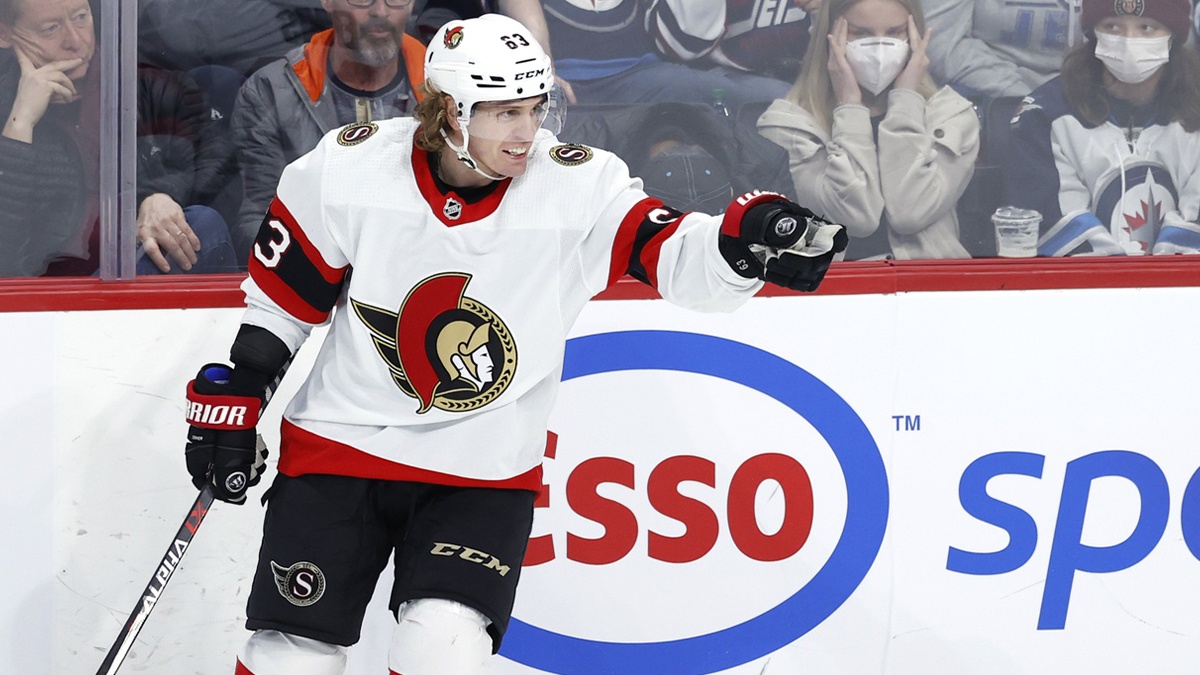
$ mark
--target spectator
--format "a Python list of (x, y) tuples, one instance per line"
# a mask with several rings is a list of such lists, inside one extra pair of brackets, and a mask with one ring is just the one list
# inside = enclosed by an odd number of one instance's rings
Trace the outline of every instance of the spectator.
[[(96, 50), (93, 16), (87, 0), (0, 0), (0, 46), (5, 50), (0, 69), (0, 108), (8, 112), (0, 140), (0, 276), (87, 275), (96, 272), (99, 262), (99, 73), (92, 63)], [(148, 67), (138, 69), (137, 122), (138, 169), (136, 190), (137, 200), (138, 273), (174, 271), (211, 272), (235, 269), (225, 220), (205, 204), (217, 194), (234, 171), (231, 152), (211, 125), (211, 113), (197, 87), (179, 74)]]
[(820, 7), (820, 0), (785, 0), (774, 3), (765, 3), (760, 0), (726, 0), (726, 26), (723, 36), (708, 58), (712, 62), (739, 72), (747, 72), (777, 79), (787, 83), (793, 82), (799, 74), (801, 61), (808, 47), (811, 29), (812, 15)]
[(731, 124), (709, 106), (692, 103), (663, 102), (584, 116), (574, 126), (575, 134), (566, 140), (609, 149), (627, 162), (632, 174), (641, 178), (647, 193), (672, 204), (682, 211), (722, 213), (734, 194), (742, 194), (755, 189), (770, 190), (792, 198), (793, 194), (786, 151), (761, 136), (751, 127)]
[(346, 124), (407, 115), (415, 104), (423, 77), (424, 48), (418, 40), (404, 33), (413, 0), (321, 0), (332, 19), (333, 28), (314, 35), (307, 45), (262, 68), (248, 79), (238, 95), (231, 124), (245, 182), (245, 196), (234, 237), (239, 258), (245, 261), (285, 165), (311, 150), (326, 132)]
[(413, 15), (410, 19), (409, 32), (426, 44), (441, 26), (451, 20), (460, 20), (477, 17), (487, 13), (501, 13), (517, 20), (523, 24), (537, 41), (549, 52), (549, 33), (540, 0), (417, 0), (412, 11)]
[(1056, 74), (1070, 42), (1074, 23), (1070, 13), (1078, 0), (1035, 0), (1031, 2), (1010, 2), (1006, 0), (922, 0), (927, 23), (941, 37), (929, 46), (930, 71), (938, 81), (950, 85), (965, 96), (976, 98), (1024, 96)]
[(186, 72), (200, 66), (226, 66), (246, 77), (265, 64), (283, 57), (293, 48), (303, 46), (314, 34), (330, 27), (330, 19), (317, 0), (138, 0), (138, 52), (140, 61), (164, 68)]
[(1130, 255), (1199, 252), (1200, 248), (1200, 184), (1200, 58), (1186, 42), (1190, 25), (1188, 0), (1141, 0), (1137, 3), (1115, 3), (1108, 0), (1083, 0), (1082, 25), (1086, 38), (1065, 58), (1061, 74), (1025, 98), (1014, 119), (1005, 170), (1008, 201), (1014, 205), (1038, 210), (1043, 216), (1038, 255)]
[(543, 7), (548, 24), (557, 75), (568, 82), (576, 102), (583, 104), (676, 102), (697, 102), (734, 107), (748, 101), (770, 100), (782, 95), (788, 86), (782, 81), (746, 73), (730, 73), (717, 69), (703, 70), (697, 61), (712, 52), (725, 32), (725, 0), (615, 0), (599, 5), (589, 0), (544, 0)]
[(970, 181), (979, 146), (979, 122), (970, 103), (947, 86), (938, 90), (927, 73), (926, 46), (931, 38), (916, 0), (829, 0), (816, 13), (814, 35), (828, 37), (811, 42), (800, 76), (785, 98), (775, 101), (757, 122), (761, 133), (787, 150), (798, 200), (846, 226), (851, 238), (846, 258), (942, 258), (969, 257), (958, 237), (957, 201)]

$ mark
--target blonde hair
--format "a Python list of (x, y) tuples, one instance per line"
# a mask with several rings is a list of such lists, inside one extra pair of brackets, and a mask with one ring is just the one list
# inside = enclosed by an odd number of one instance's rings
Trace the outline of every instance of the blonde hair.
[(416, 145), (421, 149), (432, 153), (440, 152), (447, 144), (441, 132), (444, 128), (448, 133), (451, 129), (448, 121), (446, 95), (435, 87), (427, 79), (420, 85), (422, 92), (422, 99), (418, 102), (413, 111), (413, 117), (419, 121), (419, 127), (416, 137)]
[[(786, 96), (787, 100), (809, 111), (827, 132), (832, 130), (832, 112), (836, 101), (828, 68), (830, 52), (828, 35), (832, 34), (832, 26), (835, 20), (843, 15), (861, 0), (824, 0), (816, 13), (808, 49), (805, 55), (801, 72)], [(913, 17), (918, 33), (924, 35), (926, 29), (923, 12), (919, 0), (891, 0), (903, 6)], [(937, 91), (937, 87), (928, 73), (916, 90), (927, 100)]]

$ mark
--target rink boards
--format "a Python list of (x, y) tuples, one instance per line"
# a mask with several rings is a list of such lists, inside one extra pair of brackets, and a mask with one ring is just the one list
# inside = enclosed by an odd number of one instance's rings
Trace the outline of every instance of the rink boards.
[[(1200, 409), (1200, 359), (1192, 358), (1200, 328), (1198, 288), (919, 293), (757, 298), (733, 315), (696, 315), (651, 299), (592, 302), (572, 331), (545, 461), (545, 483), (510, 631), (494, 673), (955, 673), (1132, 672), (1187, 673), (1199, 670), (1200, 482), (1195, 410)], [(183, 387), (200, 363), (225, 359), (241, 313), (235, 309), (0, 313), (7, 387), (0, 391), (0, 422), (6, 430), (2, 520), (9, 552), (0, 564), (11, 589), (0, 608), (0, 629), (14, 638), (0, 656), (0, 672), (93, 673), (195, 497), (183, 467)], [(263, 510), (253, 496), (248, 506), (213, 508), (125, 664), (128, 672), (228, 672), (245, 634), (241, 624)], [(377, 602), (352, 658), (352, 674), (384, 673), (390, 618)], [(305, 345), (279, 394), (290, 397), (317, 350)], [(279, 404), (268, 412), (263, 435), (277, 448)]]

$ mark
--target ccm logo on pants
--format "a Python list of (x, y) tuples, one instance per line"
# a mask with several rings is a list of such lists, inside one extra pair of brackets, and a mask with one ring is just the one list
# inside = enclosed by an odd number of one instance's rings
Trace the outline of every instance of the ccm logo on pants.
[(469, 562), (482, 565), (486, 568), (496, 570), (503, 578), (510, 570), (510, 566), (502, 564), (498, 558), (482, 551), (461, 545), (441, 542), (436, 542), (430, 552), (433, 555), (449, 557), (456, 556)]

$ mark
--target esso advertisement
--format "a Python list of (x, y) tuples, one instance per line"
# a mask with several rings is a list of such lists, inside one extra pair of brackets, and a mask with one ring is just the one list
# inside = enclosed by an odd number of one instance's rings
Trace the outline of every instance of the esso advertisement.
[[(899, 310), (878, 299), (755, 301), (727, 320), (702, 322), (657, 303), (622, 303), (592, 323), (614, 329), (583, 334), (568, 344), (559, 404), (551, 418), (545, 478), (513, 617), (495, 673), (642, 673), (695, 674), (893, 673), (1200, 672), (1200, 625), (1192, 609), (1200, 600), (1200, 458), (1186, 423), (1200, 403), (1200, 369), (1190, 364), (1146, 376), (1128, 368), (1063, 367), (1064, 354), (1076, 355), (1098, 335), (1118, 333), (1150, 341), (1184, 327), (1148, 297), (1116, 292), (1097, 297), (1030, 294), (1019, 298), (964, 294), (904, 298)], [(1031, 328), (1056, 336), (1057, 349), (1029, 349)], [(1121, 318), (1107, 313), (1113, 301), (1124, 309)], [(1015, 346), (1022, 358), (1001, 358)]]
[[(578, 317), (566, 348), (558, 400), (549, 418), (543, 483), (509, 628), (487, 675), (913, 675), (1200, 674), (1200, 481), (1200, 359), (1192, 357), (1200, 332), (1200, 286), (1193, 288), (1065, 289), (1043, 291), (939, 292), (754, 298), (730, 314), (703, 314), (649, 299), (594, 302)], [(5, 540), (23, 543), (13, 589), (0, 618), (19, 646), (0, 656), (0, 672), (93, 673), (195, 495), (182, 458), (184, 383), (199, 362), (223, 360), (242, 313), (234, 309), (72, 312), (0, 317), (9, 341), (7, 370), (25, 384), (0, 415), (18, 462), (9, 477)], [(215, 505), (123, 666), (141, 672), (229, 672), (244, 639), (245, 603), (261, 537), (263, 484), (245, 506)], [(392, 575), (383, 573), (346, 675), (385, 673), (395, 621), (387, 609)], [(312, 366), (318, 346), (310, 342), (300, 352), (278, 395), (287, 400)], [(279, 444), (277, 418), (263, 436), (273, 451)]]
[(545, 467), (546, 484), (526, 559), (518, 605), (502, 653), (514, 661), (546, 672), (591, 674), (645, 672), (691, 674), (718, 672), (758, 659), (800, 638), (831, 615), (853, 594), (876, 559), (887, 523), (888, 485), (878, 446), (857, 414), (836, 392), (795, 364), (750, 345), (705, 335), (666, 331), (629, 331), (584, 336), (568, 343), (562, 396), (572, 402), (553, 417)]

